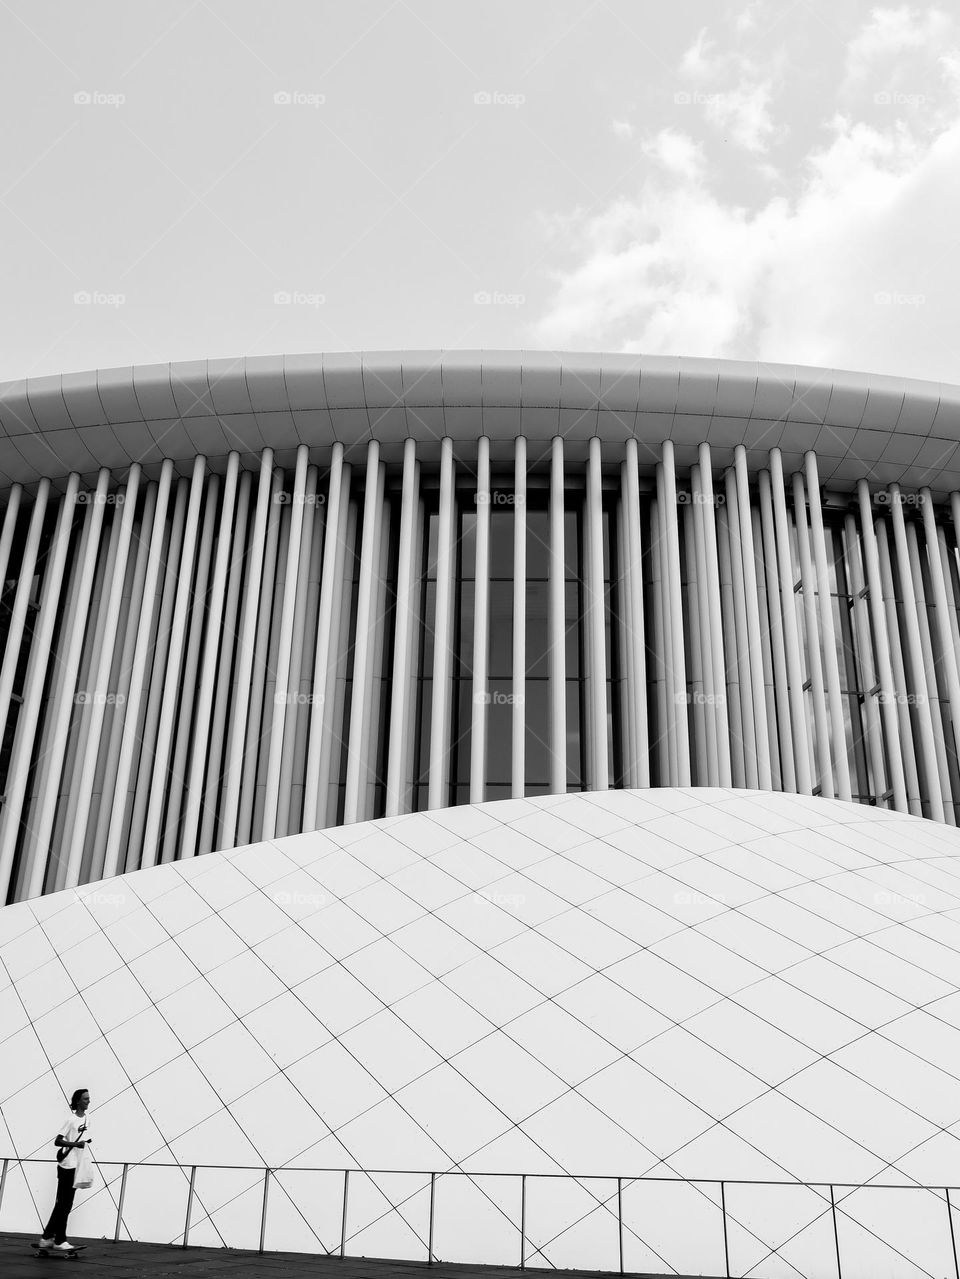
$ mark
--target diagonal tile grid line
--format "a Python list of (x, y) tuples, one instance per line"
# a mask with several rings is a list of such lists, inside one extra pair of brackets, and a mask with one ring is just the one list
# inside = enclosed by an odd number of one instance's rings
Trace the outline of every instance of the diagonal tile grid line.
[[(497, 881), (496, 879), (490, 882), (494, 884), (498, 882)], [(674, 1021), (674, 1024), (679, 1024), (679, 1022)], [(189, 865), (189, 863), (184, 863), (184, 867), (186, 865)], [(357, 830), (357, 828), (354, 828), (354, 830)], [(717, 993), (718, 994), (716, 990), (715, 993)], [(178, 868), (180, 868), (179, 865)], [(506, 867), (509, 868), (509, 866)], [(526, 807), (528, 806), (523, 806)], [(501, 961), (496, 961), (499, 962)]]

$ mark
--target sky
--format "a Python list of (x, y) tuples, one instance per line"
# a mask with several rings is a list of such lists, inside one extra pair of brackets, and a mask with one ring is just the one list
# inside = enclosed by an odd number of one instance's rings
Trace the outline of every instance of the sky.
[(165, 0), (0, 0), (0, 299), (0, 380), (137, 363), (312, 351), (509, 348), (631, 352), (801, 363), (960, 382), (960, 253), (960, 23), (953, 6), (864, 3), (860, 0), (592, 0), (489, 0), (484, 5), (422, 0)]

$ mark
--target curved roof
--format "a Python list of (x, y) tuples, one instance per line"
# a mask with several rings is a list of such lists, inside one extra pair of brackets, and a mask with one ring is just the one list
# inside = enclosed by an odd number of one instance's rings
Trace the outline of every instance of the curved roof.
[(798, 468), (804, 450), (816, 449), (823, 483), (849, 490), (862, 475), (875, 487), (897, 481), (910, 488), (928, 485), (941, 497), (960, 486), (960, 386), (810, 367), (677, 357), (502, 351), (446, 351), (317, 354), (182, 362), (32, 378), (0, 386), (0, 486), (34, 485), (43, 475), (60, 482), (73, 470), (92, 483), (99, 467), (124, 469), (136, 460), (152, 475), (168, 457), (185, 473), (198, 452), (218, 471), (232, 449), (253, 455), (270, 444), (280, 466), (291, 465), (297, 446), (305, 442), (321, 456), (336, 440), (356, 448), (374, 437), (383, 443), (385, 458), (398, 458), (408, 435), (422, 441), (424, 460), (438, 455), (441, 436), (471, 442), (484, 433), (491, 438), (493, 455), (506, 458), (519, 432), (534, 442), (563, 434), (574, 458), (585, 455), (588, 438), (599, 435), (611, 461), (619, 460), (622, 441), (631, 436), (652, 445), (673, 439), (681, 467), (693, 461), (697, 444), (706, 439), (724, 464), (737, 444), (745, 444), (751, 467), (763, 468), (770, 447), (780, 446), (787, 471)]

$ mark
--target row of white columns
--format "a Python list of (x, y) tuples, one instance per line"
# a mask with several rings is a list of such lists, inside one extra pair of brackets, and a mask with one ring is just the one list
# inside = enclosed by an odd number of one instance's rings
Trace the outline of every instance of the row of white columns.
[[(118, 489), (105, 469), (91, 494), (72, 475), (59, 499), (44, 480), (28, 508), (19, 485), (10, 490), (0, 530), (0, 580), (14, 580), (0, 678), (0, 725), (15, 724), (0, 816), (0, 897), (28, 896), (207, 850), (411, 809), (418, 781), (433, 809), (450, 803), (453, 749), (469, 750), (469, 800), (486, 798), (489, 715), (491, 468), (489, 439), (466, 458), (448, 438), (441, 442), (433, 609), (425, 617), (423, 597), (427, 516), (417, 444), (406, 441), (398, 486), (387, 491), (387, 468), (375, 440), (349, 465), (338, 443), (323, 474), (299, 448), (290, 493), (268, 447), (252, 472), (232, 453), (220, 477), (197, 456), (189, 478), (176, 479), (170, 461), (149, 484), (134, 465)], [(547, 724), (529, 721), (526, 633), (529, 447), (521, 436), (513, 450), (513, 550), (511, 792), (524, 795), (526, 737), (532, 730), (547, 742), (551, 790), (568, 785), (567, 723), (565, 489), (573, 481), (582, 494), (579, 744), (583, 787), (707, 784), (875, 798), (878, 803), (955, 822), (960, 684), (956, 546), (960, 495), (953, 495), (949, 532), (926, 491), (908, 496), (892, 485), (880, 509), (862, 480), (841, 529), (852, 606), (848, 647), (836, 627), (816, 456), (787, 481), (778, 449), (752, 482), (743, 448), (721, 472), (704, 443), (687, 477), (678, 475), (673, 445), (665, 441), (651, 475), (642, 476), (637, 441), (627, 441), (614, 477), (599, 439), (590, 440), (586, 464), (569, 465), (559, 436), (540, 460), (548, 466)], [(476, 496), (473, 640), (469, 711), (462, 724), (454, 706), (459, 471), (470, 473)], [(604, 562), (604, 487), (613, 477), (616, 513), (608, 534), (615, 562)], [(421, 671), (425, 630), (432, 634), (432, 667)], [(608, 627), (613, 623), (614, 668), (608, 669)], [(651, 489), (646, 521), (640, 493)], [(428, 724), (429, 750), (418, 750)]]

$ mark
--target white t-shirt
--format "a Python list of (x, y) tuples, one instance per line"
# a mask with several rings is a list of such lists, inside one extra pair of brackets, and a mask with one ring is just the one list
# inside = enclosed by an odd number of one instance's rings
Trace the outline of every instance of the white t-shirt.
[[(71, 1112), (57, 1134), (69, 1142), (89, 1138), (89, 1114), (82, 1117)], [(59, 1166), (65, 1169), (76, 1169), (80, 1152), (78, 1148), (70, 1148), (59, 1163)]]

